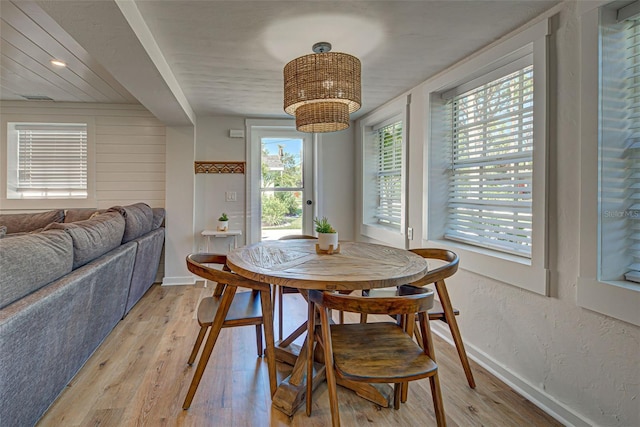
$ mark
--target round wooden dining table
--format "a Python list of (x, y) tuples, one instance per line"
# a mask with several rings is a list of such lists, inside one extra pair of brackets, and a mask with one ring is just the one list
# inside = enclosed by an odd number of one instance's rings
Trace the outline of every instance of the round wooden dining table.
[(304, 289), (331, 290), (356, 290), (389, 287), (410, 283), (422, 278), (427, 273), (427, 263), (424, 258), (407, 250), (375, 244), (358, 242), (339, 242), (339, 253), (328, 254), (316, 252), (317, 240), (299, 239), (295, 240), (284, 240), (264, 241), (232, 250), (227, 257), (227, 264), (235, 273), (247, 278), (265, 283)]
[[(349, 291), (397, 286), (413, 282), (422, 278), (428, 271), (427, 261), (422, 257), (407, 250), (369, 243), (355, 242), (340, 242), (339, 247), (332, 255), (316, 250), (317, 239), (286, 240), (264, 241), (232, 250), (227, 256), (227, 265), (235, 273), (252, 280), (270, 284), (298, 288), (306, 297), (306, 290), (314, 289), (319, 290)], [(266, 355), (294, 365), (291, 375), (280, 383), (272, 401), (273, 407), (291, 416), (304, 401), (306, 391), (304, 374), (306, 370), (306, 340), (301, 348), (292, 343), (306, 328), (306, 323), (300, 326), (287, 338), (275, 344), (276, 355)], [(352, 389), (359, 395), (372, 401), (381, 406), (388, 406), (391, 395), (390, 388), (385, 388), (386, 384), (371, 384), (350, 382), (338, 379), (338, 384)], [(314, 389), (324, 378), (324, 366), (320, 364), (314, 368)]]

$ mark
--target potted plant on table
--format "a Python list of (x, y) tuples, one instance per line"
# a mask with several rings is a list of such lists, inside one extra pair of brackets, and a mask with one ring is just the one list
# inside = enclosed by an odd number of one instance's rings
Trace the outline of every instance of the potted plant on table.
[(327, 217), (322, 217), (322, 219), (315, 218), (314, 223), (316, 227), (315, 229), (318, 234), (318, 246), (320, 250), (328, 251), (329, 250), (336, 250), (338, 247), (338, 234), (328, 221)]
[(226, 213), (222, 213), (222, 215), (218, 218), (217, 229), (219, 231), (228, 231), (228, 227), (229, 219)]

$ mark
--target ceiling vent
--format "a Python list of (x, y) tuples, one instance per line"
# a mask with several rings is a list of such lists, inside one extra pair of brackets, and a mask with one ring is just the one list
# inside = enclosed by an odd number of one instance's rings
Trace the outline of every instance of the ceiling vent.
[(53, 99), (47, 96), (39, 95), (20, 95), (24, 98), (28, 100), (43, 101), (53, 101)]

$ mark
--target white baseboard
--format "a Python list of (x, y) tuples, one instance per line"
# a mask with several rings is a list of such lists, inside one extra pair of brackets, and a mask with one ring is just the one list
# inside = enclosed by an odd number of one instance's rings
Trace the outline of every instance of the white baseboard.
[(194, 276), (172, 277), (166, 277), (166, 275), (163, 279), (162, 284), (163, 286), (182, 285), (191, 285), (195, 284), (196, 281)]
[[(588, 427), (596, 424), (585, 418), (574, 410), (563, 404), (551, 395), (539, 389), (512, 372), (506, 369), (490, 356), (465, 342), (465, 348), (468, 357), (477, 363), (505, 383), (514, 390), (526, 398), (565, 426)], [(433, 332), (442, 338), (450, 344), (454, 345), (448, 326), (444, 323), (434, 321), (430, 322)]]

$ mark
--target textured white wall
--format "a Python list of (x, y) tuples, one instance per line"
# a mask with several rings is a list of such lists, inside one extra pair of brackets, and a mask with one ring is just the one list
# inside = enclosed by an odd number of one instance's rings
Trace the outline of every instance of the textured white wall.
[[(579, 111), (580, 87), (580, 17), (576, 11), (577, 1), (564, 2), (554, 23), (550, 46), (551, 107), (550, 112), (549, 265), (551, 272), (551, 297), (545, 297), (464, 270), (464, 259), (461, 259), (461, 270), (447, 282), (454, 305), (461, 310), (459, 322), (469, 354), (560, 418), (568, 424), (608, 426), (640, 426), (640, 413), (638, 399), (640, 379), (640, 328), (579, 307), (576, 302), (580, 237), (579, 233), (580, 129)], [(419, 100), (424, 95), (419, 87), (412, 91), (412, 139), (425, 141), (426, 123)], [(423, 222), (424, 209), (414, 209), (423, 204), (423, 191), (420, 186), (410, 185), (410, 223), (417, 229)], [(413, 155), (420, 155), (422, 150), (414, 146), (410, 152), (410, 183), (423, 182), (423, 172)], [(446, 326), (434, 325), (441, 332), (446, 331)], [(421, 245), (418, 239), (412, 243), (412, 247)]]

